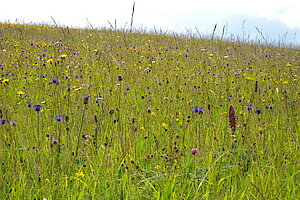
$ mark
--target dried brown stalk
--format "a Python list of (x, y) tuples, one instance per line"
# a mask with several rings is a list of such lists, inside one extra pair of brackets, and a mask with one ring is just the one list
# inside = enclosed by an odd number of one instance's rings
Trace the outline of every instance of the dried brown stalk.
[(235, 110), (232, 104), (231, 104), (229, 108), (229, 124), (232, 131), (232, 135), (235, 135), (236, 127), (237, 126), (236, 121), (236, 117)]

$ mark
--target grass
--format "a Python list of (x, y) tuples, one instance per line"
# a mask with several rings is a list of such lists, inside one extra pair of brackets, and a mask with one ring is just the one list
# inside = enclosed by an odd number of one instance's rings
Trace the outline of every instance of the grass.
[(0, 199), (186, 199), (297, 199), (300, 195), (299, 187), (300, 177), (300, 133), (299, 125), (300, 95), (299, 81), (300, 69), (300, 52), (296, 49), (290, 49), (241, 43), (237, 41), (224, 41), (145, 33), (133, 33), (115, 30), (74, 29), (1, 23), (0, 28), (0, 92), (0, 171)]

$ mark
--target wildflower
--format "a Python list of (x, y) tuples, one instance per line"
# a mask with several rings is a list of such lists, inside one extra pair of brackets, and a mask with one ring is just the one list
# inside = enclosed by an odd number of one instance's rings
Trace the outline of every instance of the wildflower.
[(40, 105), (35, 105), (34, 104), (33, 109), (38, 112), (42, 110), (42, 106)]
[(196, 148), (192, 148), (191, 151), (192, 154), (194, 155), (198, 154), (198, 149)]
[(162, 123), (162, 127), (166, 129), (167, 128), (167, 124), (166, 123)]
[(127, 90), (130, 90), (130, 87), (128, 86), (127, 85), (125, 89)]
[(274, 106), (272, 105), (270, 105), (265, 107), (268, 109), (273, 109)]
[(32, 107), (32, 103), (28, 102), (27, 103), (27, 107)]
[(6, 120), (1, 120), (0, 123), (0, 125), (4, 125), (6, 122)]
[(61, 122), (63, 119), (63, 117), (61, 116), (57, 116), (55, 119), (56, 121)]
[(237, 128), (236, 123), (236, 117), (235, 110), (232, 104), (231, 104), (229, 108), (229, 124), (232, 131), (232, 134), (233, 136), (236, 130), (236, 126)]
[(255, 109), (254, 108), (252, 105), (251, 105), (247, 105), (246, 108), (249, 112)]
[(83, 98), (83, 102), (84, 104), (88, 104), (88, 101), (90, 97), (89, 95), (85, 95)]
[(67, 54), (64, 54), (59, 56), (61, 57), (59, 58), (63, 59), (67, 57)]
[(56, 139), (52, 139), (51, 144), (55, 144), (54, 145), (58, 144), (58, 140)]
[(151, 113), (152, 117), (156, 117), (156, 113), (154, 111), (152, 112)]
[(48, 64), (52, 64), (53, 60), (54, 59), (49, 59), (45, 62)]
[(192, 112), (199, 113), (200, 114), (201, 112), (201, 114), (205, 112), (206, 111), (202, 108), (196, 106), (195, 108), (192, 108)]
[(156, 169), (160, 169), (162, 167), (159, 165), (157, 165), (153, 168)]
[(84, 177), (86, 175), (82, 172), (79, 172), (74, 174), (78, 177)]
[(55, 76), (54, 78), (52, 78), (51, 82), (55, 84), (58, 84), (58, 80)]
[(19, 91), (17, 92), (18, 96), (23, 96), (21, 95), (26, 94), (22, 91)]
[(14, 121), (10, 121), (12, 122), (10, 123), (12, 126), (16, 126), (17, 125), (17, 121), (16, 120), (12, 120)]
[(262, 114), (262, 111), (260, 110), (256, 110), (255, 113), (258, 114)]
[(102, 98), (98, 98), (94, 101), (96, 101), (96, 103), (98, 103), (102, 101)]
[(4, 84), (8, 84), (9, 80), (10, 79), (3, 79), (2, 82)]

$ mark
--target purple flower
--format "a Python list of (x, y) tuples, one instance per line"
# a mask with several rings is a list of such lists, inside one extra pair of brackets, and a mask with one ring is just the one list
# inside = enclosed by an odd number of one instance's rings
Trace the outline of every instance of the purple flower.
[(198, 154), (198, 149), (196, 148), (192, 148), (191, 151), (192, 154), (194, 155)]
[(102, 101), (102, 98), (98, 98), (94, 101), (96, 101), (96, 103), (98, 103)]
[(26, 105), (29, 107), (32, 107), (32, 103), (28, 102), (27, 103)]
[(51, 144), (58, 144), (58, 140), (56, 139), (52, 139)]
[(56, 121), (61, 122), (63, 119), (63, 117), (61, 116), (57, 116), (55, 119)]
[(258, 114), (262, 114), (262, 111), (260, 110), (256, 110), (255, 113)]
[(268, 109), (273, 109), (274, 106), (272, 105), (270, 105), (265, 107)]
[(53, 81), (51, 82), (57, 84), (58, 82), (58, 80), (55, 76), (54, 79), (53, 77), (51, 81)]
[(125, 89), (127, 90), (130, 90), (130, 87), (128, 86), (127, 85)]
[(252, 105), (251, 105), (247, 105), (246, 108), (249, 112), (255, 109), (254, 108)]
[(17, 125), (17, 121), (15, 120), (14, 120), (9, 123), (13, 126), (16, 126)]
[(1, 120), (0, 123), (0, 125), (4, 125), (6, 122), (6, 120)]
[(201, 114), (205, 112), (206, 111), (202, 108), (196, 106), (195, 108), (192, 108), (192, 112), (199, 113), (200, 114), (201, 112)]
[(34, 104), (33, 109), (38, 112), (42, 110), (42, 106), (40, 105), (35, 105)]

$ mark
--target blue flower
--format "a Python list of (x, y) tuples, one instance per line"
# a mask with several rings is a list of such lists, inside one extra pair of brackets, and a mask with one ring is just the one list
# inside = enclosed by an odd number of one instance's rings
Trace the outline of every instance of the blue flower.
[(251, 105), (247, 105), (246, 108), (249, 112), (255, 109), (254, 108), (252, 105)]
[(201, 112), (201, 114), (205, 112), (206, 111), (202, 108), (196, 106), (195, 108), (192, 108), (192, 112), (199, 113), (200, 114)]
[(4, 125), (6, 122), (6, 120), (1, 120), (0, 123), (0, 125)]
[(9, 123), (13, 126), (16, 126), (17, 125), (17, 121), (15, 120), (14, 120)]
[(274, 106), (272, 105), (270, 105), (265, 107), (268, 109), (273, 109)]
[(51, 144), (58, 144), (58, 140), (56, 139), (52, 139)]
[(58, 84), (56, 83), (58, 83), (58, 79), (55, 77), (56, 78), (52, 78), (52, 83)]
[(42, 106), (40, 105), (35, 105), (34, 104), (33, 109), (38, 112), (42, 110)]
[(61, 116), (57, 116), (55, 119), (56, 121), (61, 122), (63, 119), (63, 117)]
[(94, 101), (96, 101), (96, 103), (98, 103), (102, 101), (102, 98), (98, 98)]
[(130, 87), (128, 86), (127, 85), (125, 89), (127, 90), (130, 90)]
[(260, 110), (256, 110), (255, 113), (258, 114), (262, 114), (262, 111)]

